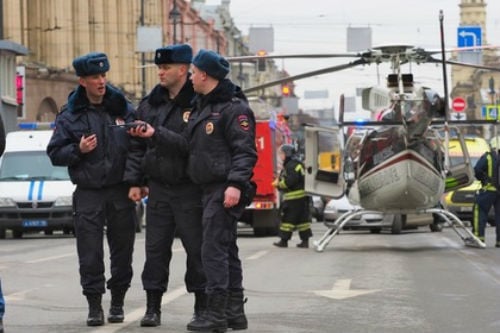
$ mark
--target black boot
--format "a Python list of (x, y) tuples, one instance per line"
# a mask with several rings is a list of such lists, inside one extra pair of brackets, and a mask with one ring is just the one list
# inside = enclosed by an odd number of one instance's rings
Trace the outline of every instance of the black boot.
[(86, 296), (89, 306), (89, 312), (87, 320), (87, 326), (100, 326), (104, 325), (104, 313), (101, 305), (102, 295), (100, 294), (87, 294)]
[(243, 330), (248, 328), (248, 322), (244, 312), (244, 304), (248, 300), (244, 297), (243, 290), (230, 292), (226, 309), (227, 323), (228, 328), (235, 330)]
[(145, 314), (140, 323), (140, 327), (155, 327), (161, 325), (161, 305), (163, 292), (156, 290), (146, 290), (147, 302), (147, 308)]
[(124, 321), (124, 313), (123, 309), (125, 293), (126, 293), (126, 289), (111, 289), (111, 304), (108, 316), (108, 323), (120, 323)]
[(273, 243), (274, 246), (281, 247), (285, 248), (288, 247), (288, 241), (283, 239), (280, 239), (280, 241)]
[(303, 239), (302, 242), (296, 245), (299, 248), (309, 248), (309, 240), (307, 239)]
[(187, 325), (187, 331), (199, 331), (217, 333), (221, 333), (226, 332), (228, 327), (226, 317), (227, 293), (217, 293), (213, 294), (207, 295), (207, 307), (206, 311), (202, 314), (201, 319), (195, 322), (191, 323)]
[(195, 292), (195, 297), (194, 312), (193, 316), (191, 320), (187, 325), (188, 328), (193, 325), (195, 326), (199, 324), (199, 323), (202, 319), (202, 314), (206, 311), (207, 305), (207, 297), (205, 292)]
[(4, 319), (0, 318), (0, 333), (4, 333), (3, 324), (3, 320)]

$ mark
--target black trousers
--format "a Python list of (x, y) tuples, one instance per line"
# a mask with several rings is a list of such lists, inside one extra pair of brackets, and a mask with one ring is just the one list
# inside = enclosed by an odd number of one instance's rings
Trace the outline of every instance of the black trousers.
[(202, 215), (201, 196), (201, 189), (193, 184), (183, 184), (176, 186), (167, 186), (152, 182), (149, 186), (149, 192), (148, 203), (146, 207), (146, 259), (142, 275), (143, 289), (148, 290), (158, 290), (163, 292), (167, 291), (169, 276), (169, 266), (172, 256), (172, 245), (176, 232), (180, 238), (187, 255), (186, 264), (185, 282), (188, 292), (204, 291), (206, 282), (201, 259), (202, 227), (201, 219)]
[(212, 184), (203, 186), (203, 233), (202, 260), (207, 278), (207, 294), (219, 293), (221, 292), (243, 290), (242, 283), (242, 267), (238, 252), (237, 239), (237, 220), (242, 214), (245, 208), (244, 204), (239, 204), (232, 208), (227, 209), (223, 207), (224, 193), (226, 188), (226, 184)]
[(105, 270), (103, 245), (104, 231), (105, 230), (110, 253), (110, 264), (111, 276), (107, 282), (107, 289), (128, 289), (133, 275), (132, 264), (132, 259), (135, 236), (136, 217), (135, 210), (135, 203), (128, 198), (128, 186), (118, 185), (109, 188), (94, 190), (77, 187), (73, 195), (75, 232), (79, 262), (80, 281), (83, 289), (83, 294), (105, 294)]

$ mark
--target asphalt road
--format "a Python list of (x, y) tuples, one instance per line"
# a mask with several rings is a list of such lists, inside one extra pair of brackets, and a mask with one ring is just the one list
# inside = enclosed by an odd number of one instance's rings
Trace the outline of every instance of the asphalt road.
[[(324, 252), (318, 253), (312, 249), (299, 249), (294, 247), (297, 237), (290, 242), (291, 247), (284, 249), (272, 247), (275, 237), (255, 238), (248, 232), (242, 232), (239, 241), (240, 253), (244, 266), (244, 283), (248, 299), (246, 310), (249, 321), (249, 332), (309, 333), (314, 332), (368, 332), (372, 333), (411, 332), (433, 333), (500, 332), (498, 301), (500, 293), (500, 250), (494, 247), (494, 228), (487, 228), (487, 249), (466, 248), (451, 228), (434, 234), (422, 227), (396, 235), (385, 232), (377, 235), (366, 232), (343, 232), (331, 242)], [(144, 232), (137, 235), (134, 263), (135, 273), (125, 306), (126, 318), (123, 324), (110, 324), (97, 328), (86, 327), (87, 304), (80, 290), (74, 238), (61, 235), (26, 235), (25, 239), (0, 239), (0, 274), (7, 301), (7, 311), (4, 320), (7, 333), (138, 332), (186, 332), (185, 326), (192, 316), (193, 297), (186, 293), (183, 283), (185, 256), (179, 240), (175, 241), (169, 289), (163, 300), (162, 326), (157, 328), (140, 328), (139, 323), (145, 309), (145, 296), (141, 286), (140, 275), (144, 259)], [(326, 229), (321, 223), (313, 223), (314, 239), (318, 239)], [(106, 312), (109, 305), (109, 293), (103, 297)]]

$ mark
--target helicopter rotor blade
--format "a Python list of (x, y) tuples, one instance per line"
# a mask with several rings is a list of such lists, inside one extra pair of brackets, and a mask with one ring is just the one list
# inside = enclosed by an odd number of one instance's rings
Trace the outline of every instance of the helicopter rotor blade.
[(292, 76), (290, 76), (263, 84), (245, 89), (242, 91), (245, 93), (253, 92), (258, 90), (263, 89), (274, 86), (284, 83), (302, 79), (323, 74), (330, 73), (346, 69), (360, 65), (369, 64), (370, 62), (362, 58), (348, 63), (321, 69)]
[(304, 58), (302, 59), (319, 58), (350, 58), (348, 57), (359, 58), (361, 55), (358, 53), (335, 53), (331, 54), (325, 53), (327, 54), (299, 54), (277, 55), (252, 55), (242, 56), (226, 57), (227, 61), (232, 62), (253, 62), (260, 59), (297, 59)]
[[(465, 63), (451, 60), (444, 61), (448, 64), (453, 65), (467, 67), (479, 69), (481, 69), (493, 71), (500, 71), (500, 68), (473, 64), (469, 63)], [(439, 59), (437, 59), (430, 57), (427, 60), (427, 62), (432, 63), (439, 63), (443, 62)]]

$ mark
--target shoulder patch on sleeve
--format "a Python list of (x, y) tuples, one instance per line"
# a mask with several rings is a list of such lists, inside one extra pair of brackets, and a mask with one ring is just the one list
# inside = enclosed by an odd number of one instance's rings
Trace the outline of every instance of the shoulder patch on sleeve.
[(239, 125), (243, 130), (248, 131), (250, 127), (249, 119), (247, 115), (239, 115), (238, 117), (238, 121)]

